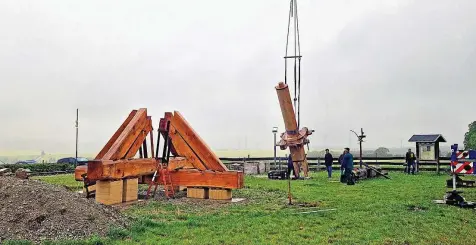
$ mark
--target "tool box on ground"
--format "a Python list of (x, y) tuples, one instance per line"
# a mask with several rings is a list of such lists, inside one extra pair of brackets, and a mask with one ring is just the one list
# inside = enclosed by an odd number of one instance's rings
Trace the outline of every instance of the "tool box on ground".
[(287, 179), (287, 171), (285, 170), (273, 170), (268, 172), (268, 178), (271, 179), (278, 179), (282, 180)]

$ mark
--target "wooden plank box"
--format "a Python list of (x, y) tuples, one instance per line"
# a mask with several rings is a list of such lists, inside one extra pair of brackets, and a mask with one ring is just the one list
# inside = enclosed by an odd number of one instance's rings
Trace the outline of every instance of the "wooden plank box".
[(122, 203), (123, 195), (123, 180), (118, 180), (116, 181), (97, 181), (96, 184), (96, 193), (95, 198), (96, 202), (98, 202), (107, 205)]
[(231, 200), (232, 198), (232, 193), (231, 189), (230, 189), (211, 188), (210, 187), (209, 194), (209, 199), (220, 200)]
[(187, 190), (187, 197), (190, 198), (207, 199), (208, 199), (209, 194), (209, 190), (208, 188), (194, 187), (188, 187)]
[(123, 188), (122, 201), (125, 202), (133, 201), (138, 200), (138, 178), (133, 178), (131, 179), (124, 179), (123, 182)]

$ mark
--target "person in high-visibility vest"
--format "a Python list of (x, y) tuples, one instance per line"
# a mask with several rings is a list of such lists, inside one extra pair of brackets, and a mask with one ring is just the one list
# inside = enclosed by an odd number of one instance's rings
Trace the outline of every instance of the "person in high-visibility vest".
[(415, 162), (416, 158), (414, 153), (410, 150), (412, 149), (408, 149), (408, 152), (406, 154), (406, 164), (405, 173), (411, 174), (410, 173), (410, 166), (412, 170), (412, 174), (414, 174), (415, 170)]

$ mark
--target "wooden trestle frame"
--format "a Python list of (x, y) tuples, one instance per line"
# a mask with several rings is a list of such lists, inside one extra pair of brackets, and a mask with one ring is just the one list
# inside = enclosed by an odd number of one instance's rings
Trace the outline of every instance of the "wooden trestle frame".
[[(162, 160), (157, 155), (159, 149), (154, 155), (154, 141), (152, 121), (145, 108), (133, 110), (95, 158), (88, 162), (87, 166), (78, 166), (75, 170), (75, 180), (83, 181), (82, 175), (86, 173), (89, 181), (117, 180), (129, 178), (139, 178), (139, 183), (149, 183), (155, 171)], [(222, 188), (227, 189), (237, 189), (243, 187), (243, 171), (230, 171), (220, 160), (217, 156), (178, 111), (164, 113), (165, 117), (160, 120), (159, 133), (167, 132), (165, 127), (170, 120), (170, 129), (168, 133), (171, 145), (171, 155), (167, 167), (170, 172), (171, 179), (173, 186)], [(150, 155), (148, 149), (147, 136), (150, 135)], [(139, 159), (134, 157), (139, 153)]]

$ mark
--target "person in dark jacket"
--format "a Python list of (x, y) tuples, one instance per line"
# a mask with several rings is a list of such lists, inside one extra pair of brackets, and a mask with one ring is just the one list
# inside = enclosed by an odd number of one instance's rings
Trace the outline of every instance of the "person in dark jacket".
[(353, 156), (350, 152), (350, 150), (349, 148), (345, 148), (345, 154), (343, 158), (344, 165), (345, 171), (345, 179), (348, 185), (352, 184), (352, 179), (353, 161)]
[(406, 160), (406, 164), (405, 173), (411, 174), (410, 173), (410, 166), (412, 169), (412, 174), (414, 174), (415, 170), (415, 162), (416, 158), (414, 153), (410, 150), (412, 149), (408, 149), (408, 153), (407, 151), (405, 159)]
[(324, 158), (325, 162), (326, 169), (328, 173), (328, 178), (331, 178), (332, 176), (332, 170), (333, 156), (329, 153), (329, 149), (326, 149), (325, 151), (326, 153)]
[(291, 178), (291, 170), (295, 176), (296, 175), (294, 169), (294, 167), (292, 159), (291, 154), (289, 154), (287, 168), (287, 178)]
[(344, 161), (345, 150), (339, 157), (338, 159), (340, 166), (341, 177), (340, 180), (342, 183), (345, 183), (344, 166), (344, 164), (343, 159)]

